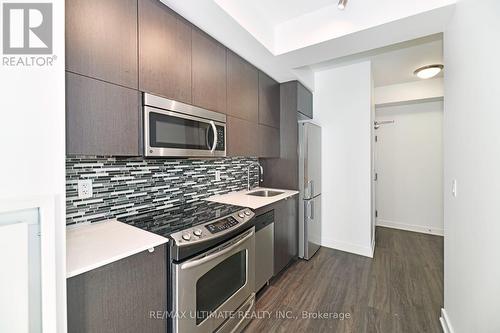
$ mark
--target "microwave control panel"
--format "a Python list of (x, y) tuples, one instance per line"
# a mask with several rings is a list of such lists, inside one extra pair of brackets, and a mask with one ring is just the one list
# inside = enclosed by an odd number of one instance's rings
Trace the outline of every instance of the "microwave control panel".
[(216, 150), (224, 151), (225, 149), (225, 131), (224, 127), (216, 125), (217, 131), (217, 143)]

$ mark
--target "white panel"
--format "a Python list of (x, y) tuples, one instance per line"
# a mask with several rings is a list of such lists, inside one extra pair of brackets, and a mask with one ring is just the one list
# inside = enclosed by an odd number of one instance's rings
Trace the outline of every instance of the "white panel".
[[(500, 0), (464, 0), (457, 3), (455, 15), (444, 35), (444, 50), (446, 70), (445, 77), (444, 138), (444, 214), (445, 218), (444, 267), (444, 305), (448, 326), (458, 333), (467, 332), (498, 333), (500, 329), (499, 303), (500, 295), (500, 212), (499, 205), (500, 175), (500, 87), (498, 81), (499, 74), (500, 44), (498, 40), (500, 28)], [(452, 193), (452, 183), (455, 178), (457, 182), (458, 190), (456, 198)]]
[(12, 332), (21, 333), (29, 331), (29, 311), (28, 278), (29, 274), (28, 247), (28, 226), (24, 223), (13, 224), (0, 226), (0, 244), (2, 244), (2, 249), (0, 255), (0, 332)]
[(2, 94), (0, 101), (0, 137), (2, 156), (7, 157), (12, 162), (0, 164), (0, 212), (11, 211), (15, 205), (18, 209), (40, 208), (40, 222), (42, 230), (42, 271), (44, 287), (43, 304), (43, 318), (44, 332), (66, 332), (66, 325), (65, 230), (65, 84), (64, 1), (43, 0), (52, 4), (53, 12), (53, 52), (56, 57), (52, 66), (39, 67), (29, 66), (0, 66), (0, 90)]
[(316, 73), (315, 81), (314, 108), (314, 119), (322, 127), (322, 195), (323, 199), (322, 212), (322, 246), (338, 248), (340, 243), (343, 249), (364, 249), (356, 252), (370, 255), (372, 243), (371, 238), (372, 207), (371, 203), (372, 171), (371, 162), (372, 156), (371, 144), (372, 118), (371, 95), (372, 87), (370, 62), (364, 62), (357, 64), (336, 68)]

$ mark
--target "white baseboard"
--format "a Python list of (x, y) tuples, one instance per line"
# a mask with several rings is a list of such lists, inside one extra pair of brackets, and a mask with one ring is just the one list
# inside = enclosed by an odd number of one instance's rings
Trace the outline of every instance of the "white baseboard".
[(325, 239), (323, 236), (321, 244), (322, 246), (338, 250), (355, 254), (368, 257), (373, 259), (374, 249), (370, 246), (364, 247), (359, 245), (340, 241), (329, 239)]
[(444, 333), (454, 333), (451, 323), (445, 309), (443, 308), (442, 307), (441, 312), (440, 322)]
[(430, 234), (434, 235), (443, 236), (444, 234), (444, 229), (439, 229), (423, 226), (406, 224), (394, 221), (387, 220), (379, 218), (377, 218), (376, 223), (377, 226), (393, 228), (403, 230), (422, 233)]

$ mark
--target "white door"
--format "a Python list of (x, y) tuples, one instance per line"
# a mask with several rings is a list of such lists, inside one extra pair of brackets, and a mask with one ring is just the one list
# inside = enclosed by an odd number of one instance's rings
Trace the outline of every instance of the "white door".
[(443, 102), (438, 101), (383, 107), (377, 109), (377, 121), (394, 121), (394, 123), (382, 125), (376, 132), (378, 139), (376, 146), (376, 167), (378, 175), (378, 180), (376, 184), (377, 209), (378, 213), (377, 224), (383, 226), (428, 233), (437, 234), (443, 234), (443, 151), (442, 132)]

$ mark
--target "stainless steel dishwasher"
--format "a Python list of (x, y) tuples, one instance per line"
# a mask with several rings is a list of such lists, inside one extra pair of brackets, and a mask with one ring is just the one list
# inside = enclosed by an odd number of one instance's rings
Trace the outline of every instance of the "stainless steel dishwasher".
[(271, 278), (273, 276), (274, 264), (274, 210), (271, 210), (260, 215), (255, 218), (255, 232), (256, 230), (255, 239), (255, 292), (259, 291)]

